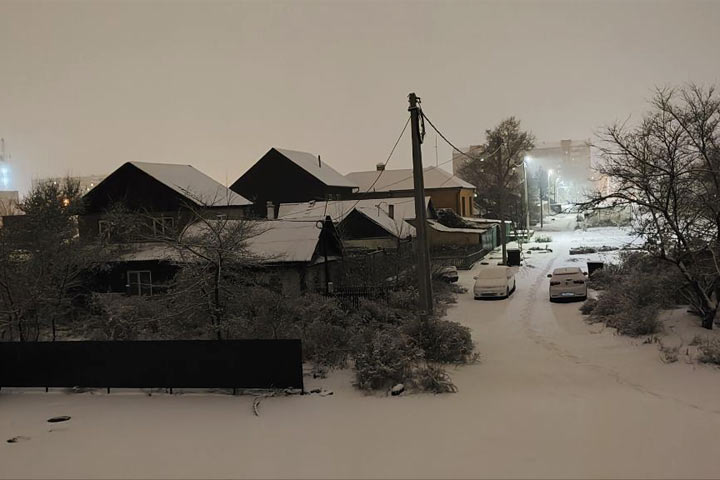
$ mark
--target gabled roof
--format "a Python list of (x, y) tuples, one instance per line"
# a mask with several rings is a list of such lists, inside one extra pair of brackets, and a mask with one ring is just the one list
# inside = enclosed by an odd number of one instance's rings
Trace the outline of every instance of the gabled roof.
[(327, 186), (354, 188), (358, 186), (351, 180), (340, 174), (326, 163), (319, 160), (318, 156), (305, 152), (278, 148), (274, 147), (273, 149), (315, 177)]
[(440, 223), (438, 220), (428, 219), (428, 226), (434, 230), (442, 232), (453, 233), (464, 233), (481, 234), (487, 231), (487, 229), (479, 228), (460, 228), (448, 227)]
[[(315, 257), (322, 231), (315, 222), (307, 222), (272, 220), (266, 221), (244, 221), (252, 223), (257, 232), (249, 237), (242, 253), (254, 258), (258, 263), (268, 263), (299, 262), (307, 263), (320, 260)], [(159, 260), (178, 262), (186, 261), (194, 256), (184, 254), (177, 248), (161, 243), (141, 243), (128, 246), (129, 250), (117, 256), (119, 261), (136, 261)], [(224, 221), (228, 223), (228, 231), (232, 231), (231, 223), (244, 220), (203, 220), (187, 227), (181, 237), (186, 240), (202, 235), (208, 226)]]
[[(360, 192), (410, 190), (414, 190), (413, 173), (412, 169), (400, 169), (398, 170), (384, 170), (378, 179), (380, 172), (375, 170), (369, 171), (353, 172), (346, 175), (348, 179), (357, 184)], [(424, 185), (426, 189), (453, 188), (460, 188), (475, 189), (475, 186), (455, 176), (443, 169), (438, 167), (431, 166), (424, 168)]]
[[(248, 253), (262, 262), (276, 263), (283, 262), (311, 262), (317, 249), (322, 230), (315, 222), (272, 220), (253, 222), (258, 231), (248, 239), (246, 246)], [(183, 232), (183, 238), (202, 235), (206, 225), (223, 221), (230, 223), (235, 222), (247, 222), (247, 220), (205, 220), (191, 225)]]
[(240, 206), (253, 204), (252, 202), (237, 194), (205, 174), (190, 165), (138, 162), (127, 162), (200, 206)]
[[(415, 219), (415, 213), (414, 198), (396, 197), (395, 198), (334, 201), (325, 201), (279, 204), (278, 219), (293, 220), (321, 220), (328, 216), (336, 223), (340, 223), (353, 211), (360, 213), (393, 235), (402, 238), (415, 235), (415, 228), (405, 221)], [(431, 200), (427, 195), (425, 199), (426, 208), (430, 208)], [(393, 219), (389, 215), (389, 205), (393, 206)]]

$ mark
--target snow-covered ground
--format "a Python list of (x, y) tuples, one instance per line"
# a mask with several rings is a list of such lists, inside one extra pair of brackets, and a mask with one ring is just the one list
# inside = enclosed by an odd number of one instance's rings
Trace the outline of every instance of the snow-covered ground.
[[(482, 357), (481, 363), (450, 369), (460, 392), (446, 395), (425, 394), (394, 397), (362, 394), (352, 388), (350, 371), (333, 372), (326, 380), (307, 379), (307, 388), (320, 387), (335, 391), (333, 396), (306, 395), (263, 399), (259, 416), (252, 415), (252, 397), (203, 394), (180, 395), (129, 393), (75, 394), (7, 391), (0, 392), (0, 477), (102, 477), (427, 478), (529, 477), (717, 478), (720, 474), (720, 372), (708, 366), (679, 362), (667, 365), (660, 362), (657, 345), (619, 336), (583, 321), (576, 304), (549, 304), (546, 273), (556, 266), (575, 265), (567, 250), (574, 245), (608, 245), (628, 238), (616, 229), (573, 231), (572, 218), (559, 216), (548, 227), (553, 253), (532, 253), (517, 275), (517, 291), (506, 301), (474, 301), (470, 290), (449, 310), (448, 317), (470, 327)], [(693, 333), (681, 310), (668, 313), (675, 326), (666, 338)], [(45, 420), (54, 415), (72, 415), (70, 422), (52, 425)], [(474, 271), (461, 272), (460, 284), (471, 289)], [(4, 439), (23, 435), (29, 439), (10, 444)]]

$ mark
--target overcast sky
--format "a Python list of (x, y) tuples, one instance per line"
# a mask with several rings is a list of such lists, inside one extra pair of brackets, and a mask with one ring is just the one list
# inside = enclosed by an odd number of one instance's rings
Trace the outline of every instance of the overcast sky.
[[(687, 82), (720, 83), (720, 2), (596, 2), (582, 1), (426, 2), (314, 1), (276, 2), (37, 2), (0, 0), (0, 133), (13, 157), (16, 186), (23, 190), (33, 176), (107, 173), (129, 160), (192, 164), (220, 181), (231, 183), (273, 145), (316, 153), (342, 173), (368, 169), (385, 160), (407, 117), (407, 94), (413, 90), (422, 98), (425, 112), (454, 143), (464, 146), (482, 142), (484, 130), (513, 114), (542, 141), (590, 137), (599, 126), (640, 113), (654, 86)], [(410, 167), (410, 139), (405, 137), (388, 167)], [(429, 131), (424, 148), (425, 164), (435, 164), (435, 135)], [(450, 148), (440, 142), (438, 154), (441, 163), (451, 157)]]

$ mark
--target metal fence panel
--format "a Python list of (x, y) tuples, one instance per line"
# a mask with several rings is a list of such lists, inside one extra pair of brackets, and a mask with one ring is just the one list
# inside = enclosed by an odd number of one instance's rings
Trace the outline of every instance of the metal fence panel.
[(75, 387), (163, 388), (303, 388), (301, 340), (254, 340), (190, 341), (81, 341), (59, 342), (0, 342), (0, 387)]

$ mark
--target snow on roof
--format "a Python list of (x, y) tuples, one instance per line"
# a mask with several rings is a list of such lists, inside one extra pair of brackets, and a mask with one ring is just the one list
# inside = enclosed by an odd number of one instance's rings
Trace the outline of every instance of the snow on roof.
[(394, 236), (403, 239), (416, 235), (415, 229), (413, 226), (406, 222), (404, 218), (391, 218), (384, 212), (375, 207), (356, 207), (355, 210)]
[(190, 165), (156, 163), (140, 162), (128, 162), (134, 166), (177, 192), (199, 204), (207, 206), (240, 206), (252, 204), (252, 202), (237, 194), (205, 174)]
[[(410, 190), (414, 189), (413, 177), (413, 173), (412, 169), (400, 169), (398, 170), (387, 170), (383, 171), (378, 180), (379, 171), (368, 171), (352, 172), (346, 175), (347, 178), (356, 183), (360, 192), (375, 191)], [(438, 167), (431, 166), (424, 168), (424, 185), (426, 189), (451, 188), (462, 188), (475, 189), (475, 186), (453, 175), (450, 172)]]
[[(321, 220), (330, 215), (335, 223), (339, 223), (354, 209), (392, 234), (404, 238), (415, 235), (415, 228), (406, 221), (415, 218), (414, 198), (408, 197), (397, 197), (395, 198), (334, 201), (322, 202), (324, 201), (279, 204), (278, 219), (310, 220)], [(389, 215), (389, 206), (393, 205), (393, 219)], [(428, 195), (425, 199), (426, 207), (430, 203), (430, 198)]]
[(442, 224), (436, 220), (429, 219), (427, 220), (429, 227), (437, 231), (452, 233), (468, 233), (481, 234), (487, 231), (486, 229), (478, 228), (458, 228), (448, 227)]
[(275, 150), (328, 186), (349, 187), (358, 187), (353, 181), (340, 174), (326, 163), (319, 160), (318, 156), (305, 152), (291, 150), (274, 147)]
[(558, 274), (562, 275), (565, 274), (575, 274), (580, 273), (583, 271), (578, 267), (561, 267), (553, 270), (552, 275)]
[[(270, 220), (252, 222), (257, 226), (255, 234), (247, 240), (246, 253), (261, 262), (271, 263), (288, 262), (312, 262), (320, 237), (321, 230), (313, 221), (307, 222)], [(190, 255), (183, 255), (179, 249), (162, 243), (139, 243), (128, 246), (128, 250), (117, 256), (119, 261), (143, 261), (154, 260), (177, 261), (187, 261)], [(232, 230), (231, 222), (239, 222), (244, 220), (204, 220), (188, 226), (180, 238), (187, 240), (193, 237), (202, 235), (208, 225), (223, 221), (228, 222), (228, 231)]]
[[(254, 222), (257, 232), (247, 240), (246, 248), (249, 254), (263, 261), (272, 262), (308, 262), (312, 260), (320, 238), (321, 228), (313, 221), (268, 220)], [(229, 224), (236, 222), (243, 222), (248, 220), (206, 220), (189, 226), (183, 233), (183, 237), (201, 235), (206, 227), (206, 222), (211, 224), (216, 222), (225, 221)]]

